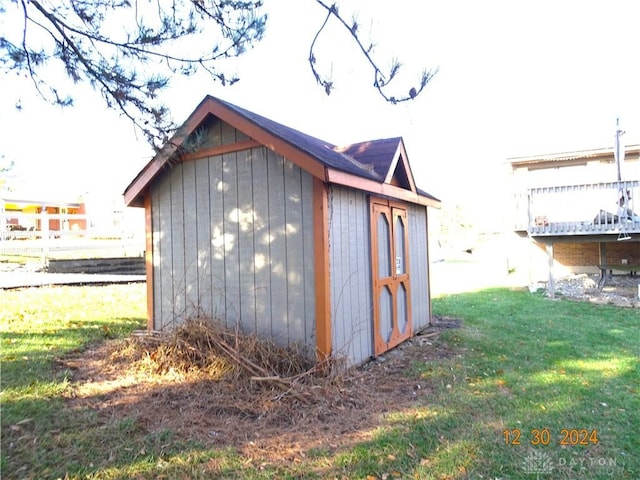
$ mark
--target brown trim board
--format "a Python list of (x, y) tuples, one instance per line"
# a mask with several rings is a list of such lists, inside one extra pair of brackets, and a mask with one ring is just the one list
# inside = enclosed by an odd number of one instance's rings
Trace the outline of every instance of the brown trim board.
[(330, 293), (329, 258), (329, 247), (328, 198), (327, 185), (322, 181), (313, 177), (313, 212), (315, 279), (316, 338), (317, 358), (319, 363), (326, 361), (332, 354), (332, 341)]

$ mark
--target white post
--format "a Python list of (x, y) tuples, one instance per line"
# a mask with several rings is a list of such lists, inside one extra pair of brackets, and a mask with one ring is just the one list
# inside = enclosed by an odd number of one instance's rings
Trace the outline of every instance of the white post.
[(548, 257), (548, 284), (547, 288), (548, 294), (550, 298), (555, 298), (555, 288), (554, 265), (554, 248), (553, 243), (549, 243), (551, 244), (547, 244), (546, 249)]
[(621, 143), (620, 136), (626, 132), (620, 129), (619, 122), (619, 118), (616, 118), (616, 129), (615, 142), (614, 155), (616, 163), (617, 171), (617, 181), (620, 182), (622, 181), (622, 163), (624, 162), (625, 154), (625, 147)]
[(7, 237), (6, 233), (7, 229), (5, 206), (5, 204), (4, 200), (0, 199), (0, 241), (4, 241)]
[(46, 209), (46, 205), (43, 204), (41, 214), (41, 231), (42, 253), (42, 257), (41, 259), (43, 267), (46, 267), (48, 262), (50, 236), (49, 233), (49, 220)]

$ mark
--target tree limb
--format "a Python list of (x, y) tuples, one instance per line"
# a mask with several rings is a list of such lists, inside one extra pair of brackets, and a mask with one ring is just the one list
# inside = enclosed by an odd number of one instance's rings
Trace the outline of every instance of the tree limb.
[(366, 48), (358, 33), (358, 25), (355, 20), (350, 24), (339, 14), (336, 2), (330, 5), (321, 0), (315, 2), (327, 11), (327, 16), (315, 35), (310, 47), (309, 57), (308, 61), (313, 74), (317, 82), (324, 88), (328, 96), (334, 88), (333, 82), (328, 79), (323, 77), (318, 71), (316, 66), (317, 62), (317, 58), (315, 52), (315, 45), (320, 35), (327, 25), (332, 16), (348, 31), (348, 32), (373, 71), (373, 86), (386, 101), (395, 104), (415, 99), (421, 93), (425, 87), (437, 72), (437, 68), (433, 70), (423, 70), (418, 84), (418, 88), (412, 87), (407, 94), (399, 96), (388, 95), (385, 90), (396, 76), (400, 69), (401, 65), (398, 60), (393, 61), (389, 71), (385, 74), (372, 57), (373, 45)]

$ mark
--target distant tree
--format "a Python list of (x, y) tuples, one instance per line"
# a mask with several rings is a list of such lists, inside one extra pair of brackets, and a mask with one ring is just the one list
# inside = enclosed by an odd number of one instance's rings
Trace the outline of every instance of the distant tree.
[(460, 204), (444, 203), (439, 213), (440, 223), (440, 230), (439, 235), (442, 246), (448, 249), (460, 251), (471, 250), (477, 246), (477, 225), (469, 208)]
[[(57, 64), (74, 83), (87, 82), (102, 95), (108, 107), (119, 111), (133, 122), (154, 146), (165, 143), (175, 128), (159, 93), (168, 87), (171, 76), (178, 74), (188, 76), (203, 70), (223, 85), (234, 84), (239, 78), (228, 74), (224, 60), (239, 56), (262, 39), (267, 25), (267, 14), (262, 12), (262, 0), (65, 0), (53, 2), (30, 0), (12, 0), (10, 5), (0, 4), (0, 15), (21, 19), (20, 23), (0, 33), (0, 67), (4, 73), (17, 72), (29, 78), (40, 96), (52, 104), (66, 106), (73, 105), (73, 95), (60, 90), (59, 77), (51, 67)], [(332, 19), (345, 28), (373, 70), (374, 86), (387, 102), (396, 103), (416, 98), (436, 72), (424, 70), (416, 86), (402, 96), (386, 94), (387, 88), (400, 69), (400, 62), (394, 61), (386, 73), (379, 67), (373, 57), (373, 45), (361, 39), (357, 21), (346, 22), (340, 14), (337, 5), (315, 0), (326, 12), (326, 17), (311, 43), (308, 61), (316, 81), (329, 95), (334, 87), (330, 77), (320, 74), (315, 49), (317, 40)]]

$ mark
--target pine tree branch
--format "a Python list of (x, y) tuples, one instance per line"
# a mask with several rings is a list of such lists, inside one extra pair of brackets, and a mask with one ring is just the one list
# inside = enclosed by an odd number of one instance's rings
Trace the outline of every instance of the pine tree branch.
[(327, 16), (315, 35), (310, 47), (310, 51), (308, 61), (313, 74), (317, 82), (324, 88), (328, 96), (334, 88), (333, 82), (320, 74), (317, 69), (317, 57), (315, 53), (315, 45), (320, 35), (327, 25), (332, 16), (346, 29), (373, 71), (373, 86), (386, 101), (394, 104), (415, 99), (436, 74), (438, 70), (423, 70), (417, 87), (412, 87), (406, 95), (394, 96), (387, 94), (385, 90), (394, 79), (400, 70), (401, 65), (398, 60), (394, 60), (388, 72), (384, 73), (372, 56), (373, 45), (366, 47), (358, 33), (358, 25), (355, 20), (350, 24), (340, 15), (336, 3), (329, 5), (322, 0), (315, 0), (317, 4), (327, 11)]

